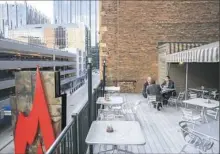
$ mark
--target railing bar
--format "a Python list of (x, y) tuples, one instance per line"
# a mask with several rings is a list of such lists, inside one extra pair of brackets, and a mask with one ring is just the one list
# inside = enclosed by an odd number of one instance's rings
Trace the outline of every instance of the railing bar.
[[(73, 147), (72, 151), (74, 154), (74, 150), (75, 138), (78, 136), (74, 136), (74, 128), (76, 125), (77, 124), (73, 125), (72, 124), (71, 130), (72, 128), (71, 140), (72, 138), (72, 149)], [(76, 146), (76, 148), (77, 148), (77, 147)]]
[(74, 120), (72, 120), (64, 129), (56, 139), (55, 142), (54, 142), (46, 153), (47, 154), (52, 154), (54, 151), (54, 147), (58, 146), (60, 142), (61, 142), (65, 135), (68, 130), (71, 126), (72, 125), (74, 124)]
[(70, 141), (70, 153), (74, 153), (73, 150), (73, 140), (72, 135), (73, 131), (72, 133), (72, 127), (70, 127), (70, 135), (69, 133)]
[(63, 140), (65, 139), (63, 137), (63, 139), (61, 142), (61, 153), (64, 153), (64, 144), (63, 146), (64, 142)]
[[(51, 154), (58, 153), (56, 154), (67, 153), (80, 154), (80, 152), (84, 153), (87, 150), (88, 146), (85, 142), (85, 138), (89, 129), (89, 126), (86, 120), (82, 121), (84, 116), (90, 116), (88, 115), (87, 114), (89, 105), (87, 101), (80, 111), (74, 115), (72, 115), (72, 120), (64, 129), (46, 153), (47, 154)], [(95, 107), (97, 98), (100, 96), (98, 95), (102, 95), (102, 89), (99, 88), (103, 85), (100, 83), (99, 82), (98, 88), (94, 89), (93, 94), (93, 106), (96, 113), (97, 107)], [(94, 118), (95, 117), (96, 119), (96, 115), (95, 113), (92, 117)]]
[(78, 154), (80, 154), (79, 151), (80, 153), (79, 149), (80, 149), (79, 143), (80, 145), (79, 140), (79, 118), (77, 114), (76, 117), (76, 127), (77, 141), (77, 150)]
[(69, 153), (69, 146), (70, 148), (69, 143), (69, 130), (66, 135), (66, 137), (67, 143), (66, 141), (67, 147), (66, 145), (67, 149), (66, 147), (67, 151), (67, 154)]
[(65, 133), (64, 142), (63, 140), (64, 146), (64, 154), (66, 154), (66, 148), (67, 150), (66, 146), (67, 148), (66, 143), (66, 135)]

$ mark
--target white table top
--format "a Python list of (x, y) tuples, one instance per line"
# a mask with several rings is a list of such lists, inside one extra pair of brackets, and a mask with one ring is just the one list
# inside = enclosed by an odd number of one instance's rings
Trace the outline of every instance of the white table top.
[(105, 87), (106, 92), (107, 91), (111, 91), (120, 92), (120, 87), (111, 86), (109, 87)]
[(167, 93), (165, 92), (175, 91), (175, 89), (167, 88), (162, 88), (161, 94), (162, 93)]
[(99, 104), (111, 106), (114, 105), (120, 105), (124, 103), (124, 101), (123, 97), (119, 96), (110, 96), (108, 101), (104, 99), (106, 98), (102, 97), (99, 97), (96, 103)]
[(210, 104), (206, 103), (207, 101), (207, 99), (201, 98), (196, 98), (194, 99), (184, 100), (183, 103), (185, 103), (199, 106), (209, 108), (214, 108), (219, 106), (219, 102), (215, 100), (209, 100), (212, 102)]
[[(140, 124), (136, 121), (94, 121), (91, 126), (88, 134), (86, 139), (86, 143), (89, 144), (99, 144), (118, 145), (141, 145), (145, 144), (146, 141), (145, 140), (144, 135), (141, 129)], [(113, 127), (114, 131), (115, 132), (110, 133), (106, 132), (107, 126), (110, 125)]]

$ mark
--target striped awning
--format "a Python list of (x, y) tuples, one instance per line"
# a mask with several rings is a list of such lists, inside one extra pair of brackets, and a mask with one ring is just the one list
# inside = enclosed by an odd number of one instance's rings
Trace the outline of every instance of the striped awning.
[(180, 52), (166, 55), (166, 61), (171, 63), (180, 62), (199, 62), (197, 63), (206, 62), (208, 63), (213, 62), (219, 62), (220, 51), (219, 50), (219, 42), (217, 42), (209, 44), (194, 48)]

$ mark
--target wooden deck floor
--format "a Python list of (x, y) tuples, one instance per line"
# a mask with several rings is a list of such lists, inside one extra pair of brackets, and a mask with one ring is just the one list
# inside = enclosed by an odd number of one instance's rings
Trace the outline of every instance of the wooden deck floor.
[[(121, 149), (125, 149), (125, 148), (129, 151), (131, 151), (136, 154), (159, 153), (179, 153), (185, 143), (182, 136), (179, 128), (178, 123), (181, 119), (181, 114), (180, 110), (176, 110), (176, 108), (171, 106), (165, 107), (160, 111), (158, 111), (154, 108), (150, 108), (144, 101), (146, 102), (146, 100), (139, 94), (121, 94), (125, 96), (127, 103), (127, 105), (138, 100), (143, 100), (143, 103), (141, 103), (137, 110), (137, 116), (140, 123), (146, 140), (146, 144), (143, 146), (120, 146)], [(113, 148), (110, 146), (97, 145), (95, 146), (94, 147), (94, 154), (96, 154), (100, 151), (101, 151)], [(217, 141), (214, 146), (214, 153), (219, 153), (219, 144)], [(196, 153), (194, 149), (192, 149), (188, 148), (187, 150), (186, 148), (187, 153)], [(219, 132), (216, 132), (216, 138), (219, 138)], [(214, 123), (218, 123), (220, 121), (213, 121)], [(121, 151), (120, 154), (122, 153)]]

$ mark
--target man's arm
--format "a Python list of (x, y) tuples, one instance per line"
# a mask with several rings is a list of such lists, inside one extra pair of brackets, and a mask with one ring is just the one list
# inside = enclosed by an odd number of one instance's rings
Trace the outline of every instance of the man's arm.
[(160, 91), (162, 90), (160, 85), (158, 85), (159, 92)]
[(149, 87), (149, 85), (146, 89), (146, 93), (149, 94), (150, 94)]
[(147, 84), (147, 82), (145, 82), (143, 88), (143, 92), (146, 92)]

